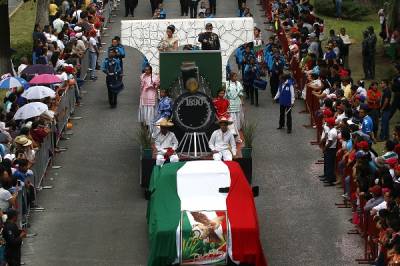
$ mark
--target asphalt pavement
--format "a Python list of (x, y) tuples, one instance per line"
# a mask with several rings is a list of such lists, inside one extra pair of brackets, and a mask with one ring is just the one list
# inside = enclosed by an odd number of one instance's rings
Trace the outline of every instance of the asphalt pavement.
[[(98, 70), (99, 79), (95, 82), (87, 81), (84, 86), (85, 93), (82, 106), (74, 114), (84, 118), (74, 121), (73, 134), (69, 140), (62, 141), (59, 146), (68, 147), (67, 151), (58, 155), (55, 162), (62, 169), (50, 169), (43, 184), (54, 187), (39, 193), (39, 203), (47, 210), (32, 214), (30, 231), (38, 235), (23, 242), (23, 261), (28, 265), (42, 266), (99, 265), (146, 265), (148, 250), (146, 216), (147, 203), (144, 199), (139, 183), (139, 150), (135, 138), (139, 97), (139, 79), (141, 64), (141, 54), (132, 48), (126, 48), (127, 55), (124, 61), (124, 77), (125, 89), (119, 96), (118, 108), (112, 109), (108, 107), (104, 75)], [(332, 187), (324, 188), (317, 177), (322, 171), (322, 166), (313, 163), (322, 157), (317, 147), (308, 144), (315, 138), (315, 131), (301, 126), (308, 122), (309, 116), (298, 114), (304, 104), (298, 100), (293, 112), (293, 133), (289, 135), (276, 129), (278, 122), (279, 106), (272, 104), (270, 92), (261, 91), (259, 108), (245, 104), (246, 118), (258, 122), (257, 137), (254, 144), (254, 183), (260, 186), (261, 192), (256, 201), (261, 231), (260, 235), (269, 264), (273, 266), (300, 265), (356, 265), (354, 259), (362, 255), (360, 236), (346, 235), (351, 226), (347, 219), (351, 217), (349, 209), (338, 209), (333, 205), (340, 200), (340, 191)], [(217, 17), (236, 16), (236, 0), (218, 0)], [(120, 26), (119, 22), (124, 14), (123, 3), (103, 40), (109, 45), (112, 36), (119, 35)], [(179, 0), (163, 0), (168, 17), (180, 18)], [(151, 16), (149, 1), (140, 1), (135, 13), (135, 19), (147, 19)], [(257, 0), (248, 0), (258, 26), (263, 29), (260, 7), (255, 4)]]

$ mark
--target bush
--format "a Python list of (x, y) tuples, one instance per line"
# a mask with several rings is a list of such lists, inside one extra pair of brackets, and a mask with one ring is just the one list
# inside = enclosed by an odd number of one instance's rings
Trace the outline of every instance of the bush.
[[(362, 20), (371, 13), (370, 9), (364, 5), (362, 5), (356, 0), (343, 0), (342, 13), (343, 18), (354, 20)], [(335, 16), (335, 0), (315, 0), (315, 9), (317, 13), (326, 16), (331, 16), (329, 17)]]
[(20, 63), (20, 59), (25, 56), (26, 57), (28, 58), (29, 62), (32, 62), (32, 42), (26, 41), (28, 42), (21, 42), (15, 43), (11, 45), (11, 48), (15, 50), (15, 52), (16, 53), (12, 54), (12, 60), (14, 64), (15, 67), (18, 67)]

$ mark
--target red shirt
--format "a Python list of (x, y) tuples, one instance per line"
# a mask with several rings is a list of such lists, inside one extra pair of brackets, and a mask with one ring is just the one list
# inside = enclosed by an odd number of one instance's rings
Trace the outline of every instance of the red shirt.
[(216, 115), (219, 120), (222, 117), (229, 118), (228, 107), (229, 109), (229, 100), (222, 98), (216, 97), (213, 101), (214, 106), (216, 110)]
[(376, 89), (376, 90), (370, 88), (367, 92), (367, 96), (368, 108), (371, 109), (379, 109), (380, 107), (380, 103), (382, 95), (380, 91)]
[(44, 139), (48, 134), (48, 133), (45, 129), (41, 128), (38, 128), (31, 130), (30, 134), (33, 140), (37, 142), (38, 143), (42, 143)]

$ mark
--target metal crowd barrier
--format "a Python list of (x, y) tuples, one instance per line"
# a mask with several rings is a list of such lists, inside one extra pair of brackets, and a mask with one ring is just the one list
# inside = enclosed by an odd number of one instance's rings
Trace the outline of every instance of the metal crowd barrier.
[(39, 150), (35, 155), (35, 162), (32, 167), (31, 169), (34, 173), (34, 179), (31, 181), (33, 182), (36, 189), (40, 188), (44, 175), (45, 177), (46, 170), (51, 160), (52, 156), (54, 153), (54, 143), (53, 132), (54, 126), (52, 129), (46, 137), (41, 145)]
[(57, 135), (56, 142), (57, 144), (59, 140), (62, 132), (65, 128), (71, 115), (74, 110), (75, 106), (75, 86), (70, 88), (64, 92), (59, 103), (56, 114), (56, 118), (57, 122), (56, 121)]
[(18, 213), (18, 222), (19, 228), (26, 228), (28, 224), (28, 219), (27, 217), (29, 213), (27, 197), (27, 193), (26, 188), (24, 185), (18, 192), (18, 195), (16, 201), (16, 209)]

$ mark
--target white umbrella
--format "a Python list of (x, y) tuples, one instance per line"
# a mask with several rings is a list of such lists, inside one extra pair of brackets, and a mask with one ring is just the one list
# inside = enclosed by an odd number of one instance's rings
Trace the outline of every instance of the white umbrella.
[(23, 97), (29, 100), (38, 99), (42, 99), (48, 97), (54, 98), (55, 96), (55, 91), (45, 86), (35, 86), (31, 87), (22, 93), (22, 97)]
[(48, 110), (48, 106), (46, 104), (39, 102), (33, 102), (25, 105), (18, 109), (14, 116), (14, 120), (25, 120), (34, 117), (39, 116), (43, 113)]

